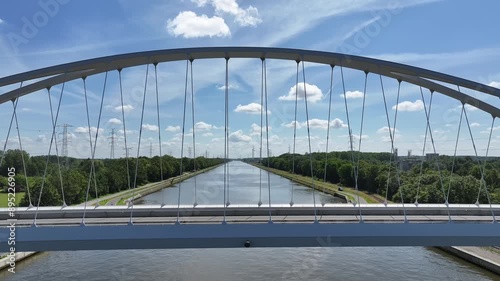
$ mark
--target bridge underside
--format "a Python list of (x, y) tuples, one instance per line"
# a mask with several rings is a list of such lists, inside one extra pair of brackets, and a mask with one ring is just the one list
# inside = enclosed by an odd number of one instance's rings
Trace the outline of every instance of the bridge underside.
[[(277, 247), (332, 247), (355, 246), (500, 246), (500, 225), (496, 223), (340, 223), (313, 223), (304, 228), (304, 223), (240, 223), (148, 225), (101, 225), (20, 227), (16, 229), (16, 251), (55, 251), (78, 250), (145, 249), (199, 248)], [(10, 246), (3, 242), (0, 246), (0, 251), (6, 252)], [(8, 229), (3, 228), (0, 232), (1, 237), (8, 235)]]

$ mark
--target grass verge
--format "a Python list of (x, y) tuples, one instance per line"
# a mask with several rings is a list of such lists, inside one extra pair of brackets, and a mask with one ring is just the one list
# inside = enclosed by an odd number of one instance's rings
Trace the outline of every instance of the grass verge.
[[(375, 196), (366, 193), (362, 191), (356, 191), (355, 189), (348, 187), (343, 187), (344, 191), (338, 191), (338, 185), (322, 181), (314, 180), (314, 185), (315, 189), (323, 192), (328, 193), (333, 195), (335, 193), (343, 195), (353, 202), (357, 202), (357, 196), (364, 199), (368, 203), (381, 203)], [(313, 184), (310, 177), (294, 174), (284, 171), (259, 165), (254, 165), (257, 167), (271, 172), (275, 174), (293, 181), (305, 186), (312, 188)]]
[[(4, 208), (8, 207), (8, 193), (2, 192), (0, 194), (0, 207), (4, 207)], [(17, 192), (15, 196), (15, 202), (16, 207), (19, 206), (20, 203), (25, 194), (25, 192)]]

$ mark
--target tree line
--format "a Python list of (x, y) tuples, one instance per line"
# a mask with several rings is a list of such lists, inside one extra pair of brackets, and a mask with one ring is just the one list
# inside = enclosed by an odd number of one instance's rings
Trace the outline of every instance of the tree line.
[[(316, 179), (355, 188), (355, 168), (358, 167), (358, 189), (378, 194), (395, 202), (401, 202), (401, 193), (405, 203), (414, 203), (418, 197), (418, 203), (444, 203), (447, 197), (449, 203), (488, 203), (488, 194), (492, 203), (500, 203), (500, 158), (491, 158), (484, 162), (483, 158), (478, 161), (472, 157), (453, 157), (443, 155), (424, 160), (416, 159), (411, 167), (405, 170), (401, 170), (400, 162), (406, 160), (402, 157), (398, 157), (397, 165), (394, 156), (390, 153), (373, 153), (342, 151), (344, 152), (317, 153), (303, 155), (297, 154), (286, 154), (262, 160), (262, 164), (281, 170), (307, 176), (312, 176)], [(311, 163), (310, 158), (312, 158), (312, 175), (311, 172)]]
[[(61, 182), (64, 189), (64, 200), (67, 205), (77, 204), (85, 201), (88, 188), (89, 200), (96, 197), (96, 185), (97, 187), (97, 196), (110, 194), (129, 189), (129, 187), (140, 186), (150, 182), (159, 182), (161, 178), (166, 179), (180, 175), (180, 159), (167, 155), (161, 157), (157, 156), (150, 158), (146, 157), (128, 158), (128, 172), (129, 178), (127, 179), (127, 158), (111, 159), (94, 159), (95, 177), (91, 175), (92, 159), (80, 159), (68, 157), (46, 156), (30, 156), (27, 151), (15, 150), (7, 150), (4, 155), (0, 150), (0, 157), (4, 157), (0, 170), (0, 189), (7, 189), (7, 168), (14, 167), (16, 171), (15, 179), (17, 192), (26, 190), (26, 181), (28, 182), (32, 204), (37, 205), (42, 183), (44, 185), (40, 203), (41, 206), (53, 206), (62, 205), (63, 199), (63, 192), (61, 186)], [(193, 159), (184, 157), (182, 163), (182, 172), (190, 172), (196, 170), (203, 169), (223, 163), (224, 159), (199, 157)], [(29, 206), (29, 201), (27, 191), (21, 202), (21, 206)], [(43, 175), (46, 174), (45, 182), (43, 182)], [(136, 178), (136, 161), (138, 164)], [(27, 178), (25, 176), (24, 167), (25, 165)], [(23, 166), (23, 156), (25, 161)], [(162, 174), (160, 170), (161, 163)], [(89, 189), (89, 180), (91, 184)]]

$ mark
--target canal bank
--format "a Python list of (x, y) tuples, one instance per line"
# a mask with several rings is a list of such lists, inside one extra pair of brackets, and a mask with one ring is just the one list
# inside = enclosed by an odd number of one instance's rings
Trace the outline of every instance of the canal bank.
[(182, 175), (165, 180), (161, 182), (155, 183), (150, 186), (146, 188), (142, 189), (132, 196), (127, 198), (122, 202), (128, 202), (132, 200), (134, 202), (139, 199), (145, 196), (159, 191), (165, 188), (171, 187), (181, 182), (198, 175), (203, 174), (212, 170), (222, 165), (223, 163), (194, 172), (185, 173)]
[(338, 185), (327, 182), (319, 181), (314, 179), (314, 186), (310, 177), (308, 177), (276, 169), (253, 163), (249, 163), (253, 166), (257, 168), (262, 169), (271, 173), (290, 180), (299, 184), (309, 187), (324, 193), (329, 194), (341, 199), (346, 203), (353, 203), (358, 201), (358, 194), (359, 196), (359, 200), (361, 204), (374, 203), (380, 203), (380, 200), (374, 197), (359, 191), (346, 187), (343, 188), (343, 191), (340, 191)]
[(123, 191), (113, 194), (109, 194), (102, 197), (89, 204), (95, 205), (98, 201), (99, 205), (124, 205), (133, 198), (134, 201), (142, 197), (152, 193), (157, 192), (164, 188), (170, 187), (176, 184), (185, 180), (201, 174), (205, 173), (224, 164), (219, 164), (194, 172), (187, 172), (181, 175), (164, 180), (159, 182), (149, 183), (143, 186), (139, 187), (134, 190), (129, 190)]
[(17, 252), (19, 253), (15, 253), (15, 259), (11, 259), (13, 258), (8, 254), (4, 256), (0, 259), (0, 271), (5, 270), (9, 270), (10, 267), (11, 269), (11, 265), (12, 261), (17, 266), (19, 262), (20, 262), (39, 253), (40, 252)]
[(500, 251), (495, 248), (491, 247), (436, 247), (440, 250), (462, 259), (499, 275), (500, 275)]

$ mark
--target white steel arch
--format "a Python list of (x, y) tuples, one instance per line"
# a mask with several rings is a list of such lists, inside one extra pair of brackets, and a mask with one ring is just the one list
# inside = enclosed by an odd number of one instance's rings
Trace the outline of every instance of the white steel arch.
[(282, 48), (252, 47), (204, 47), (196, 48), (170, 49), (130, 53), (84, 60), (35, 70), (0, 78), (0, 87), (26, 81), (38, 79), (42, 80), (0, 95), (0, 104), (17, 98), (30, 93), (72, 80), (85, 77), (112, 70), (117, 70), (140, 65), (174, 61), (223, 58), (259, 58), (301, 61), (345, 67), (382, 75), (423, 87), (450, 97), (459, 101), (464, 104), (468, 104), (488, 113), (494, 118), (500, 117), (500, 109), (475, 98), (433, 81), (437, 81), (455, 85), (492, 95), (500, 98), (500, 90), (480, 83), (434, 71), (398, 63), (358, 56), (336, 53), (306, 50)]

